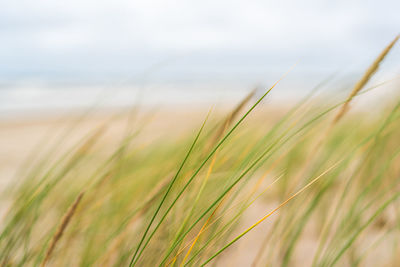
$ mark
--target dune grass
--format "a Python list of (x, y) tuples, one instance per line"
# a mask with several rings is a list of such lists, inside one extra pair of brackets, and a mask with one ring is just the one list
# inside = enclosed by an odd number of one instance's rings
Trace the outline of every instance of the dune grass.
[[(139, 119), (133, 110), (121, 140), (103, 157), (97, 156), (106, 148), (102, 144), (110, 122), (105, 123), (67, 149), (59, 147), (81, 121), (73, 122), (47, 151), (42, 151), (47, 136), (35, 147), (13, 183), (2, 194), (2, 205), (7, 205), (8, 210), (1, 223), (0, 260), (2, 266), (199, 266), (207, 265), (224, 266), (369, 266), (397, 264), (399, 251), (400, 127), (400, 98), (389, 98), (385, 108), (371, 112), (349, 112), (350, 102), (373, 90), (380, 90), (379, 86), (366, 87), (367, 83), (398, 38), (381, 53), (347, 97), (335, 101), (322, 101), (314, 96), (326, 83), (320, 85), (307, 96), (281, 115), (266, 113), (257, 110), (276, 84), (262, 93), (261, 97), (254, 99), (254, 90), (225, 116), (217, 115), (210, 111), (195, 131), (188, 131), (177, 139), (158, 138), (146, 143), (141, 135), (150, 118)], [(246, 241), (252, 252), (239, 245)], [(263, 226), (256, 236), (249, 234)]]

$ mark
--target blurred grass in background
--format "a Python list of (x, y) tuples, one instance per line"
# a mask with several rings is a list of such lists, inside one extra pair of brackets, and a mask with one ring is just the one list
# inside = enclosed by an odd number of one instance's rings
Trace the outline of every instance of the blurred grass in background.
[[(255, 109), (272, 88), (255, 101), (253, 92), (225, 116), (211, 111), (195, 130), (186, 132), (178, 138), (158, 137), (150, 141), (142, 134), (152, 116), (136, 116), (139, 110), (133, 109), (125, 130), (111, 150), (104, 142), (103, 137), (114, 117), (68, 148), (60, 146), (70, 137), (79, 120), (69, 126), (53, 145), (45, 150), (47, 137), (33, 150), (15, 183), (2, 194), (2, 205), (9, 208), (1, 224), (0, 257), (1, 266), (134, 266), (199, 266), (206, 263), (221, 266), (264, 265), (281, 266), (385, 265), (395, 266), (399, 259), (399, 228), (400, 114), (400, 98), (388, 99), (386, 107), (383, 111), (371, 109), (366, 112), (347, 113), (351, 100), (370, 90), (379, 90), (379, 86), (361, 91), (386, 54), (381, 59), (373, 63), (359, 89), (353, 91), (347, 99), (335, 103), (313, 97), (319, 87), (288, 110), (284, 109), (278, 114), (259, 112)], [(248, 242), (249, 251), (237, 246), (263, 225), (268, 225)], [(179, 127), (172, 117), (167, 128)]]

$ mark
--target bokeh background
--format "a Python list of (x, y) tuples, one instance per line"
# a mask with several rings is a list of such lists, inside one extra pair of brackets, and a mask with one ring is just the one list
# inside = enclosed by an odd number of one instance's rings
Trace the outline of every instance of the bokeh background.
[[(107, 107), (117, 107), (128, 106), (138, 101), (149, 104), (212, 103), (241, 98), (248, 90), (257, 85), (268, 86), (278, 79), (296, 63), (295, 69), (284, 80), (274, 94), (282, 99), (297, 97), (334, 73), (338, 79), (332, 90), (347, 89), (346, 85), (354, 82), (385, 45), (391, 41), (399, 31), (400, 21), (400, 2), (394, 0), (372, 1), (296, 1), (292, 0), (276, 1), (151, 1), (147, 0), (129, 1), (120, 0), (110, 1), (20, 1), (3, 1), (0, 10), (0, 107), (2, 116), (59, 110), (85, 108), (90, 106)], [(396, 46), (384, 64), (385, 71), (376, 76), (377, 82), (395, 78), (399, 73), (400, 49)]]
[[(400, 266), (399, 204), (400, 142), (400, 44), (396, 43), (375, 73), (354, 99), (341, 106), (366, 70), (388, 44), (400, 33), (400, 0), (339, 0), (335, 1), (289, 0), (216, 0), (212, 1), (88, 0), (53, 1), (49, 0), (13, 0), (0, 3), (0, 189), (0, 266), (85, 266), (127, 266), (145, 230), (149, 229), (138, 265), (155, 267), (164, 257), (175, 263), (184, 263), (184, 253), (173, 260), (195, 235), (204, 231), (190, 255), (201, 253), (193, 263), (197, 266), (257, 221), (266, 220), (214, 261), (219, 266), (247, 266), (251, 265), (298, 266), (330, 266), (340, 259), (337, 266)], [(187, 152), (207, 114), (208, 120), (196, 144)], [(264, 99), (260, 98), (277, 80), (281, 80)], [(272, 217), (263, 217), (271, 211), (278, 211)], [(312, 97), (302, 98), (310, 92), (316, 92)]]

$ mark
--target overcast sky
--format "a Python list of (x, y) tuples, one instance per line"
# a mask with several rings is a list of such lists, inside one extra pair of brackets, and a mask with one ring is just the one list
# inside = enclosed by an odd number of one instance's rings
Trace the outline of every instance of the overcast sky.
[[(74, 81), (99, 81), (110, 78), (122, 79), (151, 71), (158, 72), (158, 76), (168, 79), (203, 79), (230, 76), (254, 79), (263, 73), (287, 69), (300, 59), (300, 68), (305, 71), (320, 72), (335, 70), (343, 67), (356, 68), (372, 60), (400, 31), (400, 0), (369, 1), (365, 0), (330, 1), (296, 0), (265, 1), (255, 0), (238, 1), (232, 0), (195, 1), (141, 0), (128, 1), (120, 0), (107, 1), (91, 0), (49, 1), (16, 0), (1, 2), (0, 7), (0, 81), (31, 79)], [(400, 60), (400, 48), (392, 51), (392, 60), (385, 64), (394, 65)]]

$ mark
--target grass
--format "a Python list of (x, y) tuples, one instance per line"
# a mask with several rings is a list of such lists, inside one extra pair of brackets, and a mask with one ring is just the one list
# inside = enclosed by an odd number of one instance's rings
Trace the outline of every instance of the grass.
[[(28, 156), (17, 177), (17, 181), (3, 192), (1, 205), (8, 205), (8, 210), (1, 223), (0, 260), (2, 266), (201, 266), (207, 265), (298, 266), (394, 265), (399, 259), (399, 221), (400, 125), (400, 100), (393, 97), (387, 101), (385, 108), (371, 112), (350, 112), (351, 102), (373, 90), (379, 90), (380, 86), (365, 87), (395, 42), (398, 36), (379, 56), (347, 96), (335, 101), (321, 101), (315, 94), (330, 81), (321, 84), (310, 94), (281, 115), (262, 113), (258, 108), (277, 83), (263, 92), (262, 96), (254, 101), (254, 90), (225, 116), (217, 115), (211, 110), (195, 131), (188, 131), (174, 139), (157, 138), (147, 143), (142, 135), (150, 118), (137, 116), (138, 109), (133, 108), (121, 139), (110, 152), (103, 143), (105, 134), (115, 117), (79, 140), (68, 149), (62, 149), (60, 144), (67, 140), (82, 118), (72, 123), (46, 152), (43, 148), (49, 137), (45, 137)], [(251, 247), (251, 254), (242, 244)]]

